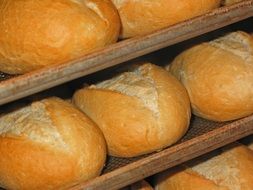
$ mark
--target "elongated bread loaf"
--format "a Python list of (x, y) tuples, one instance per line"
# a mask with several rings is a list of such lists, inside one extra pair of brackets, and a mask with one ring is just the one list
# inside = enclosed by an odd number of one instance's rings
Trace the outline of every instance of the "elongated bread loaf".
[(7, 189), (23, 190), (40, 189), (64, 189), (79, 182), (98, 176), (102, 169), (105, 162), (106, 154), (106, 146), (104, 138), (98, 127), (86, 116), (70, 104), (58, 98), (51, 98), (36, 102), (10, 113), (0, 116), (0, 186)]
[(95, 121), (102, 131), (106, 139), (110, 155), (121, 157), (129, 157), (136, 156), (162, 149), (178, 141), (187, 131), (190, 120), (190, 106), (188, 96), (185, 89), (176, 79), (163, 69), (157, 66), (150, 64), (144, 64), (131, 71), (123, 73), (116, 77), (98, 84), (78, 90), (74, 95), (73, 100), (74, 104)]

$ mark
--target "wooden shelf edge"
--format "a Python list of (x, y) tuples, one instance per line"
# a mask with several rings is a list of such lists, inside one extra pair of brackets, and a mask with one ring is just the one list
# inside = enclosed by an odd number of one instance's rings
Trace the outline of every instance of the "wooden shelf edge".
[(253, 16), (253, 0), (248, 0), (226, 7), (222, 7), (204, 15), (192, 19), (173, 26), (145, 36), (122, 41), (74, 61), (45, 68), (7, 80), (0, 83), (0, 105), (10, 102), (47, 89), (75, 79), (95, 72), (121, 63), (140, 56), (177, 43), (217, 29), (225, 26)]

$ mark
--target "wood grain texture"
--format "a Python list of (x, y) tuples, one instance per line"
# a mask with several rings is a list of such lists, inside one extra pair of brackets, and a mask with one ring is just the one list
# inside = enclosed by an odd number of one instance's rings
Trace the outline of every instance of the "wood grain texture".
[[(116, 169), (103, 174), (103, 175), (87, 182), (81, 183), (71, 188), (73, 190), (79, 190), (83, 189), (87, 190), (104, 189), (108, 189), (112, 190), (121, 188), (128, 185), (147, 177), (167, 169), (191, 159), (216, 149), (239, 139), (253, 133), (253, 115), (233, 122), (225, 123), (218, 123), (214, 130), (201, 134), (201, 130), (195, 132), (199, 133), (194, 138), (190, 139), (186, 139), (182, 142), (175, 145), (160, 152), (146, 156)], [(209, 125), (207, 121), (207, 128), (211, 126), (216, 124), (212, 122)]]
[(59, 65), (55, 65), (45, 68), (4, 81), (0, 82), (0, 105), (4, 104), (9, 102), (44, 90), (63, 83), (115, 65), (119, 64), (123, 62), (157, 50), (177, 43), (214, 30), (236, 22), (253, 16), (253, 0), (246, 0), (237, 4), (217, 9), (209, 13), (192, 19), (148, 35), (134, 38), (120, 42), (71, 62), (69, 62)]

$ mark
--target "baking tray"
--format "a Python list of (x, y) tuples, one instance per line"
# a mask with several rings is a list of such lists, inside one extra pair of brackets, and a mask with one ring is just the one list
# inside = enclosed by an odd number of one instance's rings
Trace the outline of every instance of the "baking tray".
[(87, 190), (104, 189), (108, 189), (112, 190), (121, 188), (140, 180), (184, 162), (218, 148), (242, 138), (253, 133), (253, 115), (233, 122), (214, 122), (199, 118), (200, 117), (193, 116), (190, 127), (190, 129), (184, 137), (176, 144), (160, 152), (133, 158), (126, 158), (108, 157), (106, 165), (101, 176), (87, 182), (83, 182), (69, 189), (78, 190), (84, 189)]
[(55, 65), (22, 75), (12, 77), (3, 75), (2, 79), (11, 78), (7, 80), (2, 80), (0, 83), (0, 105), (4, 104), (58, 85), (103, 69), (119, 64), (123, 62), (171, 45), (217, 29), (225, 26), (253, 16), (253, 0), (246, 0), (230, 6), (222, 7), (204, 15), (200, 16), (164, 29), (151, 34), (122, 41), (73, 61), (59, 65)]

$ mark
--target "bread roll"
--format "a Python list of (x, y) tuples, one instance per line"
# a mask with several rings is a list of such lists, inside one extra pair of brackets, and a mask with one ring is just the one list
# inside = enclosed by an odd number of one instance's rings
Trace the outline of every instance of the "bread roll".
[(7, 189), (23, 190), (40, 189), (64, 189), (78, 182), (92, 178), (99, 175), (105, 162), (106, 154), (106, 145), (102, 134), (95, 124), (82, 113), (75, 108), (70, 104), (58, 98), (51, 98), (36, 102), (30, 105), (4, 115), (0, 116), (0, 186)]
[(167, 68), (171, 73), (179, 79), (187, 89), (191, 102), (193, 113), (204, 118), (217, 121), (225, 121), (232, 120), (247, 116), (253, 113), (253, 38), (249, 35), (243, 32), (234, 32), (208, 43), (204, 43), (195, 46), (185, 51), (176, 57), (174, 61)]
[(11, 74), (22, 74), (49, 65), (57, 63), (62, 63), (74, 59), (92, 51), (97, 48), (116, 42), (119, 34), (120, 24), (120, 20), (116, 9), (110, 0), (18, 0), (0, 0), (0, 71)]
[(176, 142), (184, 135), (188, 128), (191, 113), (189, 101), (186, 91), (180, 83), (163, 69), (157, 66), (150, 64), (145, 64), (136, 68), (132, 71), (124, 73), (116, 77), (98, 84), (78, 90), (74, 95), (73, 100), (74, 104), (95, 121), (102, 131), (106, 139), (110, 155), (121, 157), (131, 157), (140, 155), (162, 149)]
[(201, 2), (198, 0), (154, 0), (156, 1), (148, 0), (112, 0), (119, 12), (121, 19), (122, 25), (121, 38), (128, 38), (133, 37), (139, 35), (143, 35), (160, 29), (188, 19), (205, 13), (212, 9), (217, 8), (220, 4), (221, 0), (202, 0)]
[(159, 174), (155, 177), (156, 185), (155, 189), (158, 190), (221, 190), (253, 190), (253, 152), (243, 145), (233, 144), (223, 148), (221, 152), (217, 151), (209, 154), (203, 157), (199, 158), (187, 163), (183, 166), (168, 170)]

